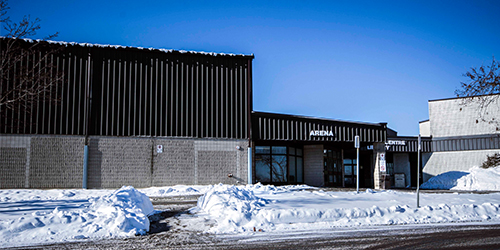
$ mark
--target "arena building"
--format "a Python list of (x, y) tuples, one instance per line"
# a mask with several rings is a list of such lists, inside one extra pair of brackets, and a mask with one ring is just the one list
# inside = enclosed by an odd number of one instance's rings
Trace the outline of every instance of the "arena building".
[[(229, 184), (257, 183), (281, 185), (286, 184), (306, 184), (314, 186), (355, 187), (358, 174), (361, 188), (409, 188), (417, 186), (418, 158), (417, 137), (401, 137), (384, 123), (349, 122), (332, 119), (254, 111), (252, 101), (252, 62), (255, 56), (88, 44), (19, 40), (26, 47), (39, 43), (40, 58), (48, 51), (57, 51), (43, 60), (50, 68), (51, 76), (60, 78), (40, 101), (12, 109), (0, 108), (0, 188), (116, 188), (125, 185), (144, 187), (182, 184), (195, 185), (224, 183)], [(442, 102), (430, 101), (430, 120), (421, 124), (422, 131), (430, 127), (422, 140), (421, 150), (424, 162), (424, 177), (446, 170), (441, 163), (441, 143), (451, 138), (438, 131), (444, 130), (435, 106)], [(7, 95), (16, 83), (16, 74), (34, 58), (27, 58), (11, 72), (4, 72), (11, 80), (2, 83), (1, 95)], [(360, 137), (359, 174), (357, 151), (354, 144), (356, 135)], [(487, 147), (499, 147), (494, 143)]]

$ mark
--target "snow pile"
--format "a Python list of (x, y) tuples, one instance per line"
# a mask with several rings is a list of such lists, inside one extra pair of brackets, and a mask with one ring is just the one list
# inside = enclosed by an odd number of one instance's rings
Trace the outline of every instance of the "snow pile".
[(389, 191), (378, 191), (368, 190), (362, 193), (350, 192), (325, 192), (257, 185), (250, 185), (243, 187), (221, 185), (212, 187), (198, 202), (198, 215), (207, 217), (216, 221), (216, 225), (209, 229), (209, 233), (252, 233), (256, 231), (277, 231), (325, 229), (335, 227), (343, 227), (404, 224), (467, 222), (486, 221), (500, 223), (500, 205), (490, 201), (500, 201), (500, 194), (487, 194), (479, 196), (474, 194), (421, 194), (421, 208), (416, 207), (416, 197), (414, 193)]
[(216, 228), (212, 229), (216, 232), (230, 232), (236, 229), (243, 229), (255, 226), (255, 221), (252, 220), (259, 209), (267, 203), (266, 199), (261, 199), (255, 196), (252, 190), (242, 187), (224, 185), (220, 185), (212, 186), (207, 193), (198, 199), (198, 207), (209, 215), (218, 222)]
[[(25, 196), (21, 199), (0, 193), (2, 201), (0, 205), (0, 242), (3, 247), (48, 243), (93, 238), (116, 237), (123, 237), (146, 233), (149, 229), (149, 222), (147, 215), (153, 212), (153, 207), (148, 197), (132, 187), (123, 187), (118, 190), (99, 197), (88, 196), (84, 198), (85, 192), (78, 190), (47, 190), (55, 196), (43, 195), (46, 199), (40, 199), (40, 196)], [(30, 190), (19, 190), (18, 193), (30, 194)], [(33, 193), (43, 194), (44, 190), (33, 190)], [(86, 194), (94, 194), (92, 191)], [(96, 193), (103, 193), (101, 190)], [(7, 193), (17, 193), (12, 191)]]
[(435, 189), (458, 190), (466, 190), (489, 191), (500, 191), (500, 182), (497, 180), (500, 180), (500, 166), (497, 167), (485, 169), (477, 167), (474, 167), (469, 170), (469, 172), (463, 172), (455, 171), (447, 172), (431, 178), (420, 186), (423, 189)]
[(119, 236), (131, 236), (139, 234), (144, 235), (149, 229), (149, 220), (147, 216), (154, 211), (153, 206), (149, 198), (149, 197), (130, 186), (125, 186), (109, 195), (90, 200), (91, 204), (88, 211), (96, 218), (95, 224), (101, 227), (108, 232), (110, 236), (114, 235)]
[(453, 188), (457, 186), (457, 181), (461, 178), (465, 176), (469, 175), (469, 172), (455, 171), (449, 171), (451, 172), (446, 172), (439, 175), (431, 178), (426, 182), (421, 185), (420, 188), (425, 189), (431, 189), (448, 190)]

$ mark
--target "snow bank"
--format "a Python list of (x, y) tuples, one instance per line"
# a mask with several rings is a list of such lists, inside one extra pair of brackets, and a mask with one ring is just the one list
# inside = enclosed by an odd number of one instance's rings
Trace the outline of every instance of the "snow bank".
[[(144, 234), (149, 230), (149, 222), (147, 215), (153, 212), (153, 207), (148, 197), (132, 187), (121, 187), (123, 188), (102, 196), (83, 198), (84, 192), (65, 190), (47, 190), (54, 196), (44, 195), (46, 199), (39, 199), (39, 196), (25, 196), (17, 201), (13, 201), (17, 197), (9, 197), (2, 193), (2, 201), (0, 205), (0, 242), (3, 247), (38, 244), (85, 239), (89, 238), (122, 237)], [(29, 194), (30, 190), (24, 190), (19, 193)], [(43, 193), (43, 190), (31, 190), (36, 193)], [(80, 199), (71, 199), (75, 197)]]
[(431, 178), (420, 186), (423, 189), (434, 189), (457, 190), (466, 190), (489, 191), (500, 191), (500, 166), (497, 167), (485, 169), (477, 167), (474, 167), (469, 170), (469, 172), (463, 172), (455, 171), (447, 172)]
[(242, 187), (223, 185), (214, 186), (203, 196), (198, 199), (198, 216), (207, 216), (211, 219), (216, 221), (216, 225), (210, 228), (207, 232), (214, 233), (252, 233), (256, 231), (279, 231), (317, 229), (377, 225), (434, 223), (492, 221), (500, 222), (500, 205), (490, 201), (500, 201), (500, 194), (489, 194), (478, 197), (459, 194), (421, 194), (421, 208), (415, 208), (416, 198), (414, 193), (389, 191), (378, 191), (368, 190), (362, 193), (350, 192), (337, 192), (309, 191), (298, 189), (259, 185)]
[(88, 211), (97, 219), (99, 219), (94, 222), (103, 228), (110, 236), (114, 235), (119, 236), (131, 236), (139, 234), (144, 235), (149, 229), (149, 220), (147, 216), (154, 211), (153, 206), (148, 196), (138, 191), (131, 186), (127, 186), (120, 189), (109, 195), (90, 200), (91, 204)]
[(221, 185), (212, 186), (207, 193), (198, 199), (198, 207), (209, 215), (218, 222), (217, 227), (215, 230), (219, 232), (229, 230), (230, 232), (241, 228), (242, 229), (253, 226), (252, 221), (259, 209), (267, 203), (266, 199), (261, 199), (255, 196), (253, 191), (243, 187), (225, 185), (219, 184)]

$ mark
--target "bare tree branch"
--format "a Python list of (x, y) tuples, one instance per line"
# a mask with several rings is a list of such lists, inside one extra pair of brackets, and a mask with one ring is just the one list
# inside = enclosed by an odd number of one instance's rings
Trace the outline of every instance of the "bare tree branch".
[[(57, 33), (53, 34), (42, 40), (38, 40), (34, 42), (30, 42), (25, 39), (36, 35), (41, 26), (38, 18), (32, 19), (28, 16), (24, 16), (22, 20), (18, 22), (12, 22), (6, 11), (10, 9), (6, 0), (0, 0), (0, 24), (7, 34), (0, 39), (0, 118), (9, 119), (19, 119), (14, 116), (5, 117), (10, 113), (26, 114), (31, 112), (34, 107), (48, 103), (57, 104), (60, 99), (56, 96), (57, 91), (54, 85), (62, 80), (62, 75), (56, 74), (56, 67), (51, 59), (61, 49), (55, 49), (48, 44), (45, 39), (49, 39), (57, 36)], [(20, 131), (22, 126), (31, 126), (17, 121), (15, 130)]]
[(467, 82), (461, 82), (461, 89), (457, 89), (455, 92), (458, 97), (463, 97), (462, 105), (467, 105), (474, 103), (479, 105), (478, 115), (478, 119), (487, 123), (496, 125), (498, 131), (500, 128), (500, 122), (493, 117), (492, 118), (488, 117), (487, 108), (494, 102), (498, 101), (500, 92), (500, 64), (493, 57), (491, 65), (483, 66), (485, 65), (480, 66), (479, 68), (473, 67), (467, 72), (462, 75), (467, 78)]

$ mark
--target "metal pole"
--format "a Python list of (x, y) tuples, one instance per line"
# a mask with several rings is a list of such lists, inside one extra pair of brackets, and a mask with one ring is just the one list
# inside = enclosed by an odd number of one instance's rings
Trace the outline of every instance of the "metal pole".
[(356, 170), (356, 192), (359, 193), (359, 155), (360, 139), (359, 135), (356, 135), (355, 138), (355, 146), (357, 150)]
[(87, 189), (87, 182), (88, 164), (88, 145), (85, 145), (84, 148), (84, 157), (83, 170), (82, 187), (83, 189)]
[(248, 149), (248, 164), (247, 162), (248, 166), (247, 168), (248, 172), (248, 182), (246, 183), (250, 184), (253, 184), (252, 171), (252, 149), (250, 146)]
[(421, 136), (419, 133), (418, 138), (418, 142), (417, 165), (417, 208), (419, 208), (419, 195), (420, 177), (420, 160), (421, 142)]
[(359, 174), (360, 176), (359, 169), (359, 148), (357, 148), (357, 164), (356, 169), (357, 173), (356, 178), (357, 176), (356, 181), (356, 190), (358, 194), (359, 192)]

